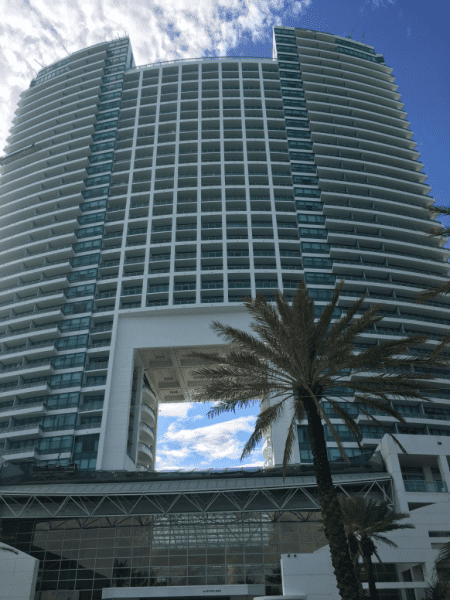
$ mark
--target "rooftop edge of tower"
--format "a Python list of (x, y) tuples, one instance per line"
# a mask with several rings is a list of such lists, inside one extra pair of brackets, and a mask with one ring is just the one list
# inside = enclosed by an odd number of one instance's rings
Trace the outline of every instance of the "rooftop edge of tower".
[(77, 51), (72, 53), (68, 57), (59, 60), (43, 68), (38, 72), (36, 77), (31, 81), (35, 81), (44, 76), (49, 72), (57, 68), (64, 66), (84, 53), (90, 53), (94, 49), (101, 49), (102, 46), (108, 47), (111, 44), (115, 42), (121, 42), (126, 39), (130, 44), (130, 40), (129, 36), (125, 36), (113, 40), (101, 42), (97, 44), (91, 46), (85, 47)]

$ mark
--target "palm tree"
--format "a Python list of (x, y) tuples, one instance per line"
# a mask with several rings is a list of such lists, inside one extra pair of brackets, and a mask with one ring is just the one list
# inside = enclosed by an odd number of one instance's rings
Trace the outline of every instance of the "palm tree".
[(433, 579), (426, 590), (426, 600), (450, 600), (450, 542), (447, 542), (441, 549), (434, 563), (432, 575), (433, 575)]
[(426, 589), (426, 600), (450, 600), (450, 585), (448, 581), (437, 579), (432, 582)]
[(113, 571), (113, 575), (114, 587), (125, 587), (129, 585), (130, 570), (128, 560), (119, 561), (118, 559), (114, 559)]
[(369, 586), (369, 592), (371, 600), (377, 600), (378, 596), (375, 584), (375, 579), (372, 561), (372, 556), (375, 555), (380, 563), (382, 562), (378, 554), (374, 541), (382, 542), (392, 547), (397, 547), (397, 544), (388, 538), (378, 534), (390, 531), (415, 528), (414, 524), (399, 524), (395, 522), (409, 517), (408, 513), (398, 513), (390, 510), (387, 501), (377, 504), (375, 500), (357, 496), (348, 497), (341, 495), (339, 501), (342, 513), (345, 531), (349, 545), (350, 551), (357, 576), (361, 576), (361, 566), (358, 559), (362, 556)]
[[(365, 295), (355, 302), (342, 317), (332, 323), (343, 284), (342, 280), (316, 323), (314, 317), (314, 301), (308, 296), (305, 284), (301, 282), (290, 306), (284, 296), (276, 293), (276, 307), (272, 306), (259, 294), (256, 299), (246, 299), (244, 303), (253, 319), (250, 327), (259, 337), (217, 322), (212, 322), (212, 329), (231, 345), (218, 355), (205, 352), (193, 352), (190, 357), (200, 359), (208, 365), (195, 371), (192, 375), (200, 380), (202, 388), (197, 390), (197, 400), (217, 402), (207, 415), (211, 417), (270, 398), (270, 405), (262, 409), (256, 421), (255, 429), (243, 449), (241, 460), (252, 452), (270, 426), (279, 419), (289, 402), (295, 412), (288, 429), (283, 461), (283, 475), (291, 456), (296, 428), (306, 417), (321, 508), (339, 592), (343, 600), (358, 600), (359, 588), (350, 556), (338, 500), (332, 480), (322, 419), (326, 422), (345, 459), (349, 460), (336, 431), (321, 404), (326, 399), (352, 433), (361, 449), (362, 434), (358, 426), (336, 399), (336, 389), (352, 387), (357, 401), (367, 408), (379, 409), (405, 423), (404, 418), (389, 405), (389, 396), (427, 400), (423, 393), (431, 390), (431, 373), (415, 373), (410, 367), (446, 367), (448, 363), (439, 357), (445, 346), (444, 341), (429, 355), (410, 355), (409, 348), (427, 341), (427, 335), (415, 335), (402, 339), (384, 341), (355, 354), (355, 348), (359, 335), (381, 320), (380, 306), (370, 306), (360, 317), (358, 312), (365, 299)], [(390, 435), (390, 431), (363, 407), (363, 413)], [(401, 444), (392, 436), (403, 451)]]

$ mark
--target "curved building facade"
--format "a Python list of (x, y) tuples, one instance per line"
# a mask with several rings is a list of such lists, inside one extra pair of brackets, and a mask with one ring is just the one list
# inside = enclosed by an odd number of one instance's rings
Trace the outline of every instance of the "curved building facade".
[[(218, 341), (209, 328), (213, 319), (248, 328), (248, 317), (241, 304), (243, 297), (260, 293), (272, 300), (277, 289), (292, 297), (300, 280), (305, 280), (320, 312), (341, 277), (346, 280), (339, 311), (367, 291), (366, 304), (383, 302), (384, 321), (360, 343), (373, 344), (379, 337), (424, 332), (435, 337), (450, 327), (450, 304), (445, 299), (418, 306), (414, 299), (418, 292), (448, 279), (447, 251), (428, 235), (433, 222), (425, 208), (433, 203), (391, 70), (372, 47), (325, 33), (301, 29), (275, 28), (273, 59), (195, 59), (135, 67), (128, 38), (87, 48), (41, 71), (21, 97), (2, 165), (0, 227), (2, 231), (0, 277), (0, 440), (5, 461), (40, 465), (76, 463), (80, 469), (153, 469), (155, 463), (158, 403), (192, 400), (195, 383), (190, 371), (197, 366), (188, 356), (193, 347), (217, 348)], [(392, 423), (393, 432), (450, 435), (447, 379), (439, 379), (440, 392), (433, 407), (405, 402), (399, 409), (412, 422), (408, 428)], [(268, 464), (281, 464), (288, 415), (268, 434), (263, 451)], [(301, 425), (293, 462), (312, 462), (305, 427)], [(367, 450), (374, 449), (383, 435), (359, 414)], [(335, 420), (350, 455), (359, 456), (357, 444)], [(337, 447), (330, 437), (330, 458), (339, 458)], [(348, 408), (357, 417), (359, 408), (348, 397)], [(421, 351), (428, 352), (437, 342), (430, 342)]]

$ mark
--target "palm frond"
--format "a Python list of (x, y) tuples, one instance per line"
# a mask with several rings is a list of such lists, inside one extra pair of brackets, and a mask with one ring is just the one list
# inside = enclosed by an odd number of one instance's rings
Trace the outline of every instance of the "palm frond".
[(428, 237), (448, 237), (449, 234), (450, 236), (450, 227), (435, 225), (430, 228), (428, 233)]
[(429, 300), (431, 300), (437, 296), (442, 295), (446, 295), (450, 294), (450, 282), (446, 282), (430, 290), (421, 293), (417, 295), (416, 300), (417, 303), (423, 303)]
[(387, 545), (391, 547), (397, 548), (398, 546), (397, 544), (388, 538), (384, 536), (383, 536), (373, 533), (372, 535), (373, 539), (374, 539)]
[(443, 215), (441, 216), (450, 215), (450, 206), (436, 206), (432, 205), (428, 207), (428, 211), (434, 214)]
[(250, 455), (258, 443), (262, 440), (263, 434), (271, 424), (277, 421), (283, 413), (283, 400), (276, 404), (268, 407), (262, 410), (257, 418), (254, 431), (245, 445), (241, 456), (241, 460), (247, 456)]
[(438, 555), (435, 561), (433, 571), (436, 575), (438, 570), (444, 570), (448, 574), (450, 574), (450, 542), (447, 542), (440, 550)]
[(297, 427), (296, 416), (295, 413), (289, 426), (285, 446), (283, 458), (283, 474), (285, 477), (286, 470), (288, 465), (291, 458), (293, 446), (294, 442), (296, 438), (296, 431)]

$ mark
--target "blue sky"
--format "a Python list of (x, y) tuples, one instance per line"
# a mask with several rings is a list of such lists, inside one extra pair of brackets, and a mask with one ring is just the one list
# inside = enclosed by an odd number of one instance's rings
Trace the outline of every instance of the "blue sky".
[[(450, 140), (450, 67), (449, 4), (444, 0), (299, 0), (206, 0), (195, 2), (188, 0), (88, 0), (0, 0), (0, 109), (3, 117), (0, 122), (0, 148), (4, 147), (19, 96), (42, 66), (47, 66), (84, 47), (125, 35), (130, 35), (136, 63), (142, 65), (158, 61), (205, 56), (271, 56), (273, 25), (280, 25), (310, 28), (352, 38), (374, 46), (376, 52), (383, 54), (387, 65), (392, 67), (421, 157), (436, 204), (449, 205)], [(208, 404), (162, 406), (158, 434), (157, 468), (219, 468), (263, 464), (261, 448), (241, 463), (239, 459), (243, 446), (251, 433), (258, 412), (255, 407), (233, 415), (207, 419)]]

